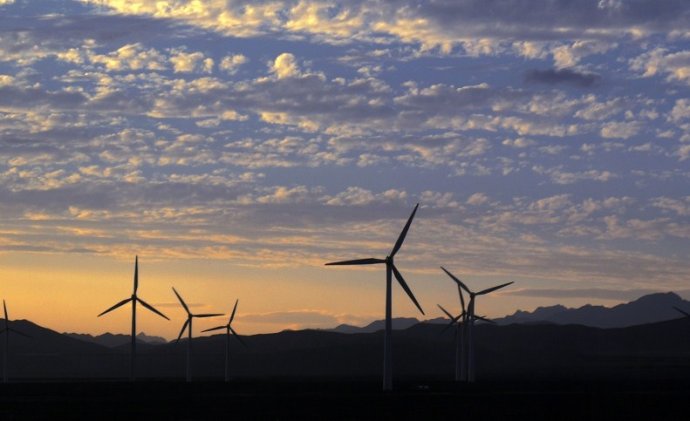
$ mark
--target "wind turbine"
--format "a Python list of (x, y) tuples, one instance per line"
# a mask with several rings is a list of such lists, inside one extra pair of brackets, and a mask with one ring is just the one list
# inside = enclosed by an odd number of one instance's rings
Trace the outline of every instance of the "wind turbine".
[(424, 312), (404, 279), (394, 264), (394, 257), (401, 247), (409, 229), (419, 205), (418, 203), (414, 209), (398, 238), (390, 254), (385, 259), (371, 258), (333, 262), (325, 264), (327, 265), (359, 265), (382, 264), (386, 264), (386, 300), (385, 317), (384, 350), (383, 385), (383, 391), (392, 390), (392, 352), (391, 343), (392, 321), (392, 274), (394, 276), (418, 309), (423, 315)]
[(449, 328), (454, 325), (455, 327), (455, 343), (456, 347), (455, 352), (455, 382), (465, 381), (466, 379), (464, 368), (462, 363), (463, 359), (464, 338), (462, 325), (465, 323), (466, 313), (463, 302), (462, 310), (461, 314), (455, 317), (451, 315), (448, 311), (439, 304), (438, 306), (446, 315), (450, 320), (449, 324), (440, 332), (443, 333)]
[(189, 309), (187, 305), (182, 298), (178, 292), (177, 292), (174, 287), (172, 289), (183, 307), (187, 314), (187, 319), (183, 325), (177, 340), (178, 343), (187, 327), (188, 329), (188, 335), (187, 358), (187, 366), (186, 381), (191, 383), (191, 361), (192, 339), (192, 321), (194, 317), (201, 318), (205, 318), (210, 317), (221, 316), (224, 314), (192, 314)]
[[(448, 318), (451, 321), (442, 329), (441, 334), (448, 330), (450, 327), (455, 326), (456, 355), (455, 374), (455, 382), (466, 381), (466, 375), (463, 364), (464, 350), (464, 337), (463, 326), (467, 319), (468, 315), (464, 307), (464, 300), (462, 300), (462, 311), (458, 316), (454, 316), (439, 304), (437, 305)], [(481, 316), (474, 315), (475, 319), (490, 323), (494, 323), (493, 321)]]
[(478, 296), (484, 295), (512, 284), (514, 282), (510, 282), (482, 290), (476, 293), (470, 290), (463, 282), (448, 271), (442, 267), (440, 268), (449, 276), (463, 289), (469, 294), (470, 298), (468, 305), (466, 323), (464, 324), (466, 343), (464, 344), (466, 349), (465, 357), (466, 373), (468, 382), (474, 382), (475, 378), (474, 367), (474, 352), (473, 329), (474, 321), (477, 317), (475, 315), (475, 298)]
[(137, 302), (149, 310), (170, 321), (168, 317), (137, 296), (138, 284), (138, 255), (135, 258), (135, 265), (133, 287), (133, 291), (131, 297), (123, 300), (99, 314), (97, 317), (100, 317), (130, 302), (132, 303), (131, 341), (130, 370), (130, 381), (135, 381), (135, 367), (136, 345), (136, 308)]
[(464, 297), (462, 291), (462, 289), (458, 283), (457, 286), (462, 313), (456, 318), (452, 317), (444, 308), (438, 305), (445, 314), (451, 319), (451, 323), (444, 329), (444, 331), (452, 325), (455, 324), (456, 330), (455, 329), (456, 352), (455, 379), (457, 381), (466, 381), (467, 377), (463, 361), (464, 359), (464, 327), (467, 318), (467, 314)]
[(224, 329), (226, 330), (226, 337), (225, 360), (225, 382), (229, 382), (229, 370), (230, 348), (230, 334), (232, 334), (242, 345), (246, 347), (246, 343), (242, 339), (231, 326), (233, 320), (235, 315), (238, 303), (237, 299), (227, 325), (219, 326), (203, 330), (202, 332), (207, 332), (219, 330)]
[(3, 382), (6, 383), (8, 382), (8, 365), (9, 343), (9, 333), (12, 332), (21, 336), (29, 338), (31, 337), (15, 329), (9, 327), (9, 321), (7, 308), (4, 298), (3, 300), (4, 318), (5, 318), (4, 322), (5, 326), (0, 332), (5, 334), (5, 339), (3, 361)]

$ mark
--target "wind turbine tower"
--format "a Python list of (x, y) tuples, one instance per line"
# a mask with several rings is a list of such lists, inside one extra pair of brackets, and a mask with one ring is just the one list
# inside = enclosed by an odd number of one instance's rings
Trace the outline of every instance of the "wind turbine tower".
[(8, 366), (9, 344), (9, 336), (10, 332), (29, 338), (29, 336), (15, 329), (9, 327), (9, 321), (7, 307), (4, 299), (3, 301), (4, 317), (4, 329), (0, 330), (0, 334), (4, 333), (5, 337), (4, 347), (3, 364), (3, 382), (6, 383), (8, 382)]
[(180, 295), (173, 286), (174, 292), (187, 314), (187, 319), (183, 325), (177, 340), (178, 343), (187, 328), (188, 328), (187, 360), (186, 381), (190, 383), (192, 379), (191, 364), (192, 342), (192, 324), (193, 318), (205, 318), (210, 317), (223, 316), (223, 314), (192, 314), (189, 309), (189, 308)]
[(467, 317), (464, 325), (465, 335), (464, 333), (465, 345), (465, 370), (468, 382), (475, 382), (474, 356), (474, 351), (473, 328), (475, 319), (480, 318), (475, 315), (475, 298), (478, 296), (484, 295), (512, 284), (514, 282), (510, 282), (482, 290), (476, 293), (472, 291), (459, 279), (442, 267), (443, 270), (463, 289), (469, 294), (470, 298), (467, 310)]
[(236, 332), (231, 325), (234, 319), (238, 303), (237, 299), (232, 312), (232, 313), (227, 324), (225, 325), (207, 329), (201, 332), (207, 332), (225, 329), (226, 331), (225, 364), (225, 371), (224, 378), (225, 382), (229, 382), (230, 377), (229, 374), (230, 346), (230, 339), (231, 333), (242, 345), (246, 347), (246, 343), (242, 339)]
[(132, 303), (131, 334), (130, 374), (130, 381), (135, 381), (136, 373), (136, 311), (137, 303), (140, 303), (144, 307), (156, 314), (168, 320), (168, 317), (137, 296), (138, 286), (138, 256), (136, 256), (134, 273), (133, 290), (131, 297), (128, 298), (121, 301), (99, 314), (98, 318), (130, 302)]
[(394, 264), (394, 257), (400, 249), (403, 243), (419, 205), (417, 204), (414, 209), (398, 238), (390, 254), (383, 259), (375, 258), (369, 258), (328, 263), (325, 265), (361, 265), (382, 264), (386, 264), (386, 293), (385, 316), (384, 347), (383, 382), (383, 390), (388, 391), (392, 390), (392, 349), (391, 345), (392, 323), (392, 276), (394, 276), (398, 282), (421, 313), (424, 314), (424, 312), (404, 279)]

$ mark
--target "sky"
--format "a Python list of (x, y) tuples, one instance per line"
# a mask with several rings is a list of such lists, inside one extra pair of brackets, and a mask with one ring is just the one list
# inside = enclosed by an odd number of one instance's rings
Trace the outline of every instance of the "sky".
[[(675, 291), (690, 299), (690, 3), (685, 0), (251, 0), (167, 1), (139, 0), (0, 0), (0, 295), (7, 300), (11, 319), (25, 318), (58, 331), (127, 333), (130, 313), (123, 308), (97, 319), (95, 315), (131, 294), (134, 255), (140, 256), (140, 296), (173, 319), (169, 322), (140, 310), (138, 325), (146, 334), (175, 338), (185, 317), (170, 288), (174, 286), (196, 312), (228, 312), (239, 298), (236, 331), (247, 334), (368, 323), (384, 316), (384, 267), (324, 267), (332, 260), (387, 256), (416, 202), (421, 206), (395, 262), (427, 314), (421, 315), (398, 285), (394, 285), (393, 312), (396, 317), (440, 318), (436, 304), (459, 311), (456, 287), (438, 266), (444, 266), (476, 290), (514, 280), (515, 285), (477, 300), (477, 312), (492, 317), (548, 305), (616, 304), (656, 291)], [(223, 318), (195, 323), (195, 331), (225, 323)]]

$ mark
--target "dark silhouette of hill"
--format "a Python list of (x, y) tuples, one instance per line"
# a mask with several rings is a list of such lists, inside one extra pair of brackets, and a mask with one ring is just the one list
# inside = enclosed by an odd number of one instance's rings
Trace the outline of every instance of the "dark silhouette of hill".
[[(690, 319), (677, 319), (658, 323), (617, 329), (604, 329), (575, 325), (511, 325), (507, 326), (479, 325), (476, 330), (477, 358), (478, 378), (554, 376), (558, 377), (607, 376), (634, 378), (641, 376), (677, 377), (690, 375)], [(311, 377), (368, 378), (380, 375), (382, 364), (381, 344), (383, 332), (347, 334), (310, 330), (303, 330), (245, 337), (248, 347), (231, 344), (233, 375), (241, 377)], [(440, 336), (441, 325), (419, 323), (405, 330), (398, 331), (393, 337), (395, 349), (394, 359), (396, 376), (451, 378), (454, 364), (453, 334), (451, 330)], [(222, 335), (195, 339), (193, 344), (195, 352), (194, 371), (198, 377), (219, 377), (222, 372), (224, 339)], [(151, 348), (145, 353), (152, 363), (145, 365), (150, 377), (170, 376), (182, 377), (184, 373), (184, 344), (180, 343)]]
[[(95, 336), (89, 334), (71, 333), (63, 333), (66, 335), (73, 338), (92, 343), (94, 343), (111, 348), (113, 348), (131, 344), (130, 335), (106, 333)], [(144, 332), (140, 332), (137, 336), (137, 344), (154, 345), (158, 345), (168, 343), (164, 338), (155, 336), (147, 336)]]
[(11, 335), (10, 340), (10, 355), (9, 374), (10, 378), (19, 377), (23, 378), (89, 377), (99, 377), (108, 375), (113, 360), (121, 359), (120, 355), (103, 346), (93, 343), (82, 341), (40, 326), (26, 320), (9, 321), (9, 326), (29, 336)]
[(588, 305), (578, 308), (569, 308), (559, 305), (537, 308), (534, 312), (517, 311), (512, 315), (501, 318), (493, 319), (497, 324), (530, 323), (577, 324), (594, 327), (609, 328), (624, 327), (657, 322), (678, 317), (678, 313), (673, 307), (685, 308), (690, 309), (690, 302), (684, 300), (674, 292), (648, 294), (634, 301), (610, 307)]
[[(482, 324), (475, 329), (478, 379), (507, 378), (564, 378), (590, 376), (636, 379), (641, 377), (675, 379), (690, 376), (690, 319), (678, 318), (673, 320), (623, 328), (605, 329), (576, 325), (536, 324), (514, 324), (502, 326)], [(235, 378), (305, 378), (376, 379), (381, 375), (383, 332), (345, 334), (318, 330), (300, 330), (244, 337), (247, 348), (231, 340), (231, 373)], [(41, 327), (27, 321), (15, 321), (10, 324), (33, 338), (12, 336), (10, 378), (30, 379), (43, 378), (126, 378), (129, 372), (129, 350), (127, 345), (111, 348), (79, 340)], [(403, 378), (451, 379), (454, 365), (453, 331), (449, 330), (441, 335), (441, 324), (418, 323), (407, 329), (396, 331), (393, 337), (395, 349), (393, 356), (396, 377)], [(139, 378), (184, 378), (185, 372), (186, 340), (176, 343), (139, 347), (138, 371)], [(193, 370), (195, 378), (223, 378), (225, 335), (215, 335), (193, 339)]]

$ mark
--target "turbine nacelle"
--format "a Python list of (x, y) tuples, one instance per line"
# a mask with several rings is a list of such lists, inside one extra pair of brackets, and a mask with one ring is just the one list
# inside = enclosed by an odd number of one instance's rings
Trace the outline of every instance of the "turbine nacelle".
[(190, 339), (192, 334), (191, 330), (192, 318), (206, 318), (210, 317), (223, 316), (224, 314), (215, 313), (211, 314), (194, 314), (190, 311), (188, 306), (183, 299), (173, 286), (173, 291), (187, 314), (187, 319), (183, 325), (176, 342), (179, 342), (182, 336), (189, 326), (189, 333)]
[(226, 335), (230, 335), (230, 332), (244, 347), (248, 346), (231, 326), (235, 316), (237, 308), (238, 302), (239, 300), (237, 299), (230, 317), (229, 316), (228, 324), (224, 325), (202, 330), (202, 332), (207, 332), (220, 330), (225, 329), (226, 331)]
[(395, 254), (399, 251), (404, 241), (412, 221), (420, 204), (417, 204), (414, 209), (398, 238), (390, 254), (383, 259), (375, 258), (370, 258), (341, 261), (326, 263), (327, 266), (334, 265), (359, 265), (386, 264), (387, 270), (391, 270), (393, 275), (412, 301), (422, 314), (425, 314), (421, 306), (417, 300), (401, 274), (394, 263)]

